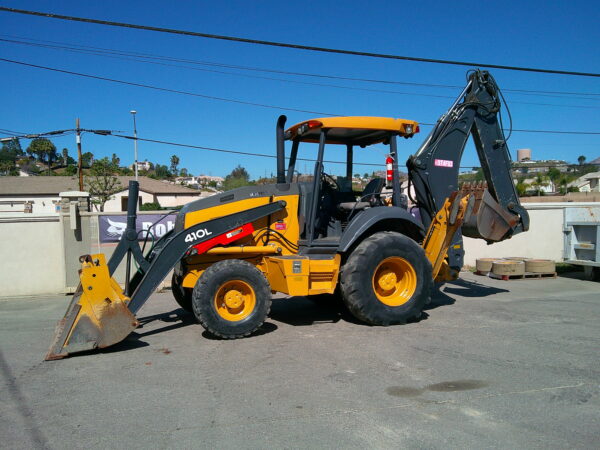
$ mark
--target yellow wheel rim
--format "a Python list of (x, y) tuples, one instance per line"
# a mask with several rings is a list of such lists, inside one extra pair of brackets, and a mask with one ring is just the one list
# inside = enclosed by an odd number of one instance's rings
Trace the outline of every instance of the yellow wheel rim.
[(241, 321), (250, 315), (256, 306), (256, 296), (252, 287), (246, 282), (239, 280), (233, 280), (225, 283), (219, 288), (214, 298), (215, 308), (219, 316), (224, 319), (230, 321)]
[(390, 257), (383, 260), (377, 267), (374, 273), (372, 282), (373, 286), (373, 290), (378, 300), (386, 305), (394, 307), (403, 305), (410, 300), (416, 290), (417, 282), (417, 277), (416, 272), (412, 265), (406, 260), (400, 257)]

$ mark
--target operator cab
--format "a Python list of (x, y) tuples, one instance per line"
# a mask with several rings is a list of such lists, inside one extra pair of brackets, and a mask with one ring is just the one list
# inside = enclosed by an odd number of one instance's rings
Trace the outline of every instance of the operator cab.
[[(300, 189), (299, 222), (301, 233), (300, 247), (308, 248), (308, 253), (329, 253), (335, 251), (345, 230), (352, 221), (359, 220), (362, 213), (367, 209), (384, 206), (405, 207), (406, 202), (400, 191), (396, 153), (397, 143), (397, 136), (408, 138), (419, 132), (419, 126), (417, 122), (409, 120), (379, 117), (366, 117), (360, 116), (319, 118), (298, 123), (283, 132), (284, 116), (278, 122), (278, 183), (293, 183), (296, 170), (296, 164), (299, 159), (298, 154), (301, 142), (303, 148), (308, 144), (318, 144), (317, 155), (312, 180), (298, 183)], [(360, 193), (352, 190), (354, 148), (365, 148), (377, 144), (389, 146), (389, 154), (394, 161), (391, 179), (387, 183), (392, 195), (386, 199), (381, 193), (386, 184), (386, 180), (382, 178), (373, 178)], [(335, 147), (344, 146), (346, 151), (331, 159), (342, 162), (345, 152), (345, 176), (334, 177), (326, 173), (323, 168), (325, 147), (330, 145)], [(292, 141), (292, 145), (287, 170), (284, 171), (284, 140)]]

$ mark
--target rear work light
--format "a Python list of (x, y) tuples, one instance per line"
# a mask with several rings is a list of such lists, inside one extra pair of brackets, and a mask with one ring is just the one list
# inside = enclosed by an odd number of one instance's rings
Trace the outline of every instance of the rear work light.
[(315, 120), (311, 120), (303, 124), (298, 128), (297, 133), (299, 135), (301, 135), (310, 129), (317, 128), (318, 128), (322, 126), (322, 122)]

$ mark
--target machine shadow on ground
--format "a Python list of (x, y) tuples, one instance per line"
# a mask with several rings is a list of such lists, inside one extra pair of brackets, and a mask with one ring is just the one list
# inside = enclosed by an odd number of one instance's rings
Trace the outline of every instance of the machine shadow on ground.
[(309, 326), (318, 323), (336, 323), (341, 320), (352, 323), (365, 325), (353, 317), (340, 300), (333, 296), (319, 295), (314, 298), (300, 297), (291, 297), (280, 299), (273, 299), (270, 315), (271, 319), (294, 326)]
[[(335, 323), (342, 321), (363, 326), (370, 326), (355, 318), (348, 310), (340, 299), (332, 295), (321, 295), (312, 297), (290, 297), (273, 299), (269, 318), (274, 321), (294, 326), (309, 326), (320, 323)], [(188, 326), (199, 324), (193, 315), (180, 308), (168, 312), (138, 318), (141, 326), (122, 342), (100, 352), (107, 353), (125, 351), (149, 345), (141, 339), (145, 337)], [(456, 300), (448, 294), (457, 295), (468, 298), (481, 298), (499, 293), (508, 292), (508, 290), (484, 285), (476, 282), (460, 279), (440, 285), (436, 285), (432, 293), (431, 302), (425, 307), (422, 316), (407, 323), (414, 323), (426, 320), (429, 316), (425, 311), (445, 306), (452, 306)], [(277, 325), (271, 322), (265, 322), (252, 336), (258, 336), (267, 334), (277, 330)], [(154, 322), (159, 322), (166, 325), (144, 331), (143, 327)], [(205, 339), (216, 340), (221, 340), (205, 330), (202, 334)]]
[(454, 281), (435, 285), (431, 297), (431, 302), (423, 310), (431, 310), (439, 307), (453, 305), (456, 299), (447, 294), (457, 295), (466, 298), (480, 298), (501, 293), (510, 292), (506, 289), (498, 288), (481, 284), (477, 282), (462, 279), (458, 279)]
[[(187, 313), (184, 309), (179, 308), (168, 312), (138, 318), (140, 326), (123, 341), (104, 349), (98, 350), (102, 353), (110, 353), (126, 351), (148, 346), (149, 344), (141, 339), (149, 336), (184, 327), (191, 325), (197, 325), (197, 322), (192, 314)], [(144, 331), (144, 326), (154, 322), (160, 322), (168, 325), (157, 328)], [(89, 352), (83, 352), (81, 355), (87, 354)], [(96, 351), (90, 351), (91, 355)]]

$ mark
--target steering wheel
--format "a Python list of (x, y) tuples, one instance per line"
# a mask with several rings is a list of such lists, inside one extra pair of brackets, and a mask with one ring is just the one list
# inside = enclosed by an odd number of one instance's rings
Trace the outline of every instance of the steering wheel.
[(336, 180), (330, 175), (322, 171), (321, 176), (321, 183), (324, 189), (325, 191), (325, 189), (333, 191), (337, 191), (338, 190), (338, 186)]

